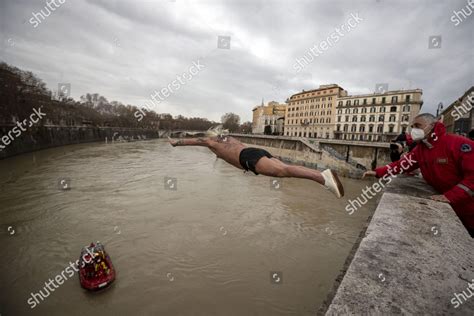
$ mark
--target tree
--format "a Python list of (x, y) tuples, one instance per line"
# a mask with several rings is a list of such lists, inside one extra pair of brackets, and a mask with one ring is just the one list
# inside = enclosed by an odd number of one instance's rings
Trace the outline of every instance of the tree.
[(221, 118), (221, 121), (224, 129), (228, 129), (230, 132), (234, 132), (238, 131), (240, 123), (240, 118), (237, 114), (229, 112), (229, 113), (224, 114)]
[(128, 127), (147, 129), (171, 129), (206, 130), (217, 123), (203, 118), (187, 118), (181, 115), (174, 118), (169, 114), (159, 114), (149, 110), (140, 122), (134, 114), (141, 110), (135, 106), (123, 104), (117, 101), (108, 102), (107, 98), (97, 93), (88, 93), (80, 97), (80, 101), (75, 101), (72, 97), (54, 98), (52, 92), (46, 88), (45, 83), (32, 72), (22, 70), (0, 61), (0, 124), (11, 124), (17, 121), (21, 121), (31, 115), (34, 108), (42, 107), (47, 116), (45, 120), (38, 123), (40, 125), (47, 121), (54, 125), (65, 124), (69, 126), (80, 125), (84, 122), (88, 122), (93, 126)]
[(248, 121), (246, 122), (244, 122), (241, 126), (240, 124), (239, 131), (241, 133), (251, 133), (252, 131), (252, 122)]

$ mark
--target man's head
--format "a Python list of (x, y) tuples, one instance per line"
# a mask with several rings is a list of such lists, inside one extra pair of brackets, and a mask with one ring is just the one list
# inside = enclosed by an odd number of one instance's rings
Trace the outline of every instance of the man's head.
[(416, 116), (411, 127), (412, 127), (411, 135), (412, 137), (415, 141), (424, 139), (428, 137), (431, 133), (437, 120), (435, 116), (429, 113), (424, 113)]

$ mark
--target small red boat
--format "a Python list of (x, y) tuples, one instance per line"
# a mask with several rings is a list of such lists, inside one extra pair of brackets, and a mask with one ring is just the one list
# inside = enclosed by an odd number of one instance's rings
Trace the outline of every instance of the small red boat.
[(116, 273), (111, 260), (104, 247), (99, 241), (96, 244), (92, 243), (89, 246), (82, 249), (79, 261), (79, 279), (82, 287), (88, 290), (98, 290), (106, 287), (112, 283), (115, 279)]

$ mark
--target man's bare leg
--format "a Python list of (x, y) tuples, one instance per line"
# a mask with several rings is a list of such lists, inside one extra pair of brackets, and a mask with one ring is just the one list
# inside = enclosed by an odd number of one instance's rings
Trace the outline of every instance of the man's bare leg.
[(301, 166), (292, 165), (288, 165), (276, 158), (272, 158), (262, 157), (255, 166), (257, 173), (269, 176), (278, 177), (287, 177), (302, 178), (312, 180), (324, 185), (325, 181), (324, 178), (319, 171)]
[(261, 157), (255, 165), (255, 169), (257, 173), (269, 176), (278, 177), (290, 177), (307, 179), (315, 181), (324, 186), (337, 196), (340, 199), (344, 194), (344, 190), (342, 184), (334, 171), (327, 169), (322, 172), (301, 166), (288, 165), (275, 158)]

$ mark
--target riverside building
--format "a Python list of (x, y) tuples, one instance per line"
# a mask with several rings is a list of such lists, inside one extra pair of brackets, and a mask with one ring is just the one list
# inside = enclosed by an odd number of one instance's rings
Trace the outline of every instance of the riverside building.
[(252, 133), (255, 134), (280, 135), (284, 135), (283, 134), (284, 119), (286, 110), (286, 104), (281, 104), (277, 102), (273, 101), (269, 102), (266, 107), (262, 99), (262, 104), (253, 108)]
[(314, 138), (334, 138), (336, 114), (336, 102), (339, 97), (347, 95), (347, 92), (341, 87), (336, 84), (329, 84), (327, 85), (320, 85), (317, 89), (306, 91), (304, 90), (291, 96), (287, 101), (287, 107), (285, 115), (285, 119), (284, 136), (292, 136)]
[(423, 103), (421, 89), (413, 89), (411, 90), (403, 90), (389, 91), (382, 93), (378, 93), (359, 95), (348, 95), (339, 97), (337, 101), (337, 118), (335, 124), (334, 139), (349, 140), (387, 142), (394, 138), (401, 133), (407, 131), (413, 118), (420, 112)]

